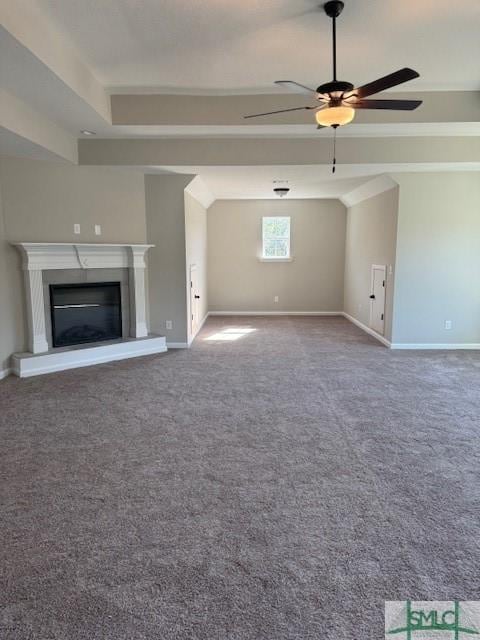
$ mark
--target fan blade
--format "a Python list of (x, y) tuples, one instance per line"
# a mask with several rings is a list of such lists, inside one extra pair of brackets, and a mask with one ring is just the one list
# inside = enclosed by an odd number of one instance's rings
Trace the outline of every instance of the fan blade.
[(355, 102), (345, 102), (343, 103), (356, 109), (376, 109), (399, 110), (412, 111), (422, 104), (422, 101), (416, 100), (380, 100), (374, 99), (372, 100), (359, 100)]
[(409, 68), (404, 68), (353, 90), (351, 95), (355, 95), (359, 98), (364, 98), (377, 93), (381, 92), (398, 85), (419, 77), (419, 73)]
[(290, 112), (301, 110), (311, 110), (318, 109), (317, 105), (313, 106), (305, 106), (294, 108), (285, 109), (269, 112), (250, 115), (244, 116), (244, 119), (254, 118), (281, 113)]
[(274, 84), (281, 85), (286, 85), (286, 89), (287, 88), (298, 93), (317, 93), (315, 90), (297, 82), (289, 80), (277, 80)]

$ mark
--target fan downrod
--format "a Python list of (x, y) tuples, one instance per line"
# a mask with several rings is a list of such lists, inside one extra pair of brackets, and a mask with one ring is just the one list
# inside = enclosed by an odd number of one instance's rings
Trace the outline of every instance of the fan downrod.
[(344, 6), (344, 2), (340, 0), (330, 0), (323, 5), (323, 7), (325, 12), (331, 19), (339, 17), (343, 10)]

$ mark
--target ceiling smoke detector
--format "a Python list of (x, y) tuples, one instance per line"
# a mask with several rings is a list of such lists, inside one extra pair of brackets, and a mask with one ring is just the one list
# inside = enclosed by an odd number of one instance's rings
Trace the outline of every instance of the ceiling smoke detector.
[(275, 194), (281, 198), (285, 196), (289, 193), (290, 189), (288, 186), (288, 182), (284, 181), (274, 181), (274, 186), (273, 190)]

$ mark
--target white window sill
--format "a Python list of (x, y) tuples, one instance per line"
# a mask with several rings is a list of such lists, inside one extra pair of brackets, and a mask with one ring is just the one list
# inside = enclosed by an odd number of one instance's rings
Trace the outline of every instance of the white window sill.
[(257, 259), (261, 262), (276, 263), (282, 263), (291, 262), (295, 259), (292, 257), (285, 258), (281, 257), (260, 257)]

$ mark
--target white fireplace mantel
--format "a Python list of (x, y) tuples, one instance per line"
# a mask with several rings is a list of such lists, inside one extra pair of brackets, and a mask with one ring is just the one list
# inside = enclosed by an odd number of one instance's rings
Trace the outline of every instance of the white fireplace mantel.
[(27, 300), (27, 311), (29, 331), (29, 350), (34, 354), (46, 352), (49, 348), (46, 333), (44, 292), (42, 271), (54, 269), (80, 269), (129, 268), (130, 312), (131, 318), (130, 335), (134, 338), (143, 338), (147, 336), (145, 282), (145, 257), (147, 250), (155, 245), (143, 244), (95, 244), (73, 243), (43, 243), (24, 242), (15, 244), (22, 254)]

